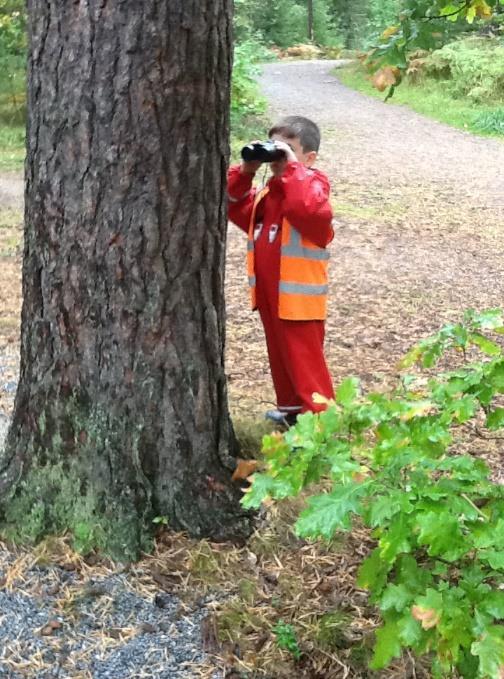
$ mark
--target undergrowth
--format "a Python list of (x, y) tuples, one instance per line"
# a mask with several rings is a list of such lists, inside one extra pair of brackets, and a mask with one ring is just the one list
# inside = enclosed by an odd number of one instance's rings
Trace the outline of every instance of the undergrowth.
[(266, 100), (260, 93), (257, 78), (260, 73), (259, 62), (271, 59), (271, 53), (255, 40), (248, 40), (236, 45), (234, 51), (234, 62), (232, 78), (231, 103), (231, 156), (232, 162), (238, 162), (240, 158), (240, 149), (251, 140), (267, 137)]
[[(372, 533), (376, 546), (368, 557), (361, 560), (356, 584), (370, 591), (370, 601), (379, 608), (383, 623), (377, 631), (370, 667), (379, 671), (407, 651), (427, 660), (434, 678), (460, 676), (466, 679), (503, 679), (504, 660), (504, 486), (493, 481), (487, 464), (456, 445), (460, 430), (470, 428), (485, 438), (504, 428), (504, 353), (500, 336), (504, 334), (504, 312), (494, 308), (479, 314), (468, 310), (462, 323), (450, 324), (412, 348), (402, 362), (402, 371), (409, 371), (419, 363), (428, 373), (404, 372), (397, 388), (391, 393), (363, 393), (357, 378), (347, 378), (339, 387), (334, 401), (319, 398), (328, 405), (326, 412), (299, 416), (297, 425), (284, 435), (276, 434), (264, 438), (265, 472), (256, 475), (243, 503), (248, 508), (312, 491), (307, 507), (294, 525), (299, 538), (331, 540), (342, 531), (347, 533), (363, 523)], [(450, 351), (461, 357), (460, 366), (446, 372), (435, 368)], [(320, 488), (321, 481), (330, 485)]]
[(455, 98), (466, 98), (475, 103), (504, 103), (504, 42), (498, 38), (492, 39), (474, 36), (453, 42), (434, 52), (426, 59), (425, 69), (428, 76), (437, 78), (442, 81), (450, 94)]

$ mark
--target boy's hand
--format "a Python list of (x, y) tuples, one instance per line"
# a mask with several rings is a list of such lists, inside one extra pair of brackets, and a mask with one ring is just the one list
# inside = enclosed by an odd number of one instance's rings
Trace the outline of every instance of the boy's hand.
[(285, 142), (279, 140), (275, 140), (275, 145), (278, 149), (282, 150), (285, 154), (285, 158), (281, 160), (270, 163), (271, 171), (275, 177), (280, 177), (284, 173), (285, 169), (289, 162), (297, 162), (297, 157), (291, 147)]
[[(262, 161), (242, 161), (241, 166), (241, 170), (243, 174), (247, 174), (254, 175), (262, 164)], [(258, 140), (255, 140), (250, 142), (251, 145), (258, 143), (262, 143)]]
[(297, 162), (297, 157), (294, 152), (290, 145), (285, 142), (279, 140), (275, 140), (274, 143), (276, 147), (280, 150), (284, 151), (286, 158), (286, 162)]
[(241, 166), (241, 173), (246, 174), (254, 175), (262, 164), (261, 161), (242, 161)]

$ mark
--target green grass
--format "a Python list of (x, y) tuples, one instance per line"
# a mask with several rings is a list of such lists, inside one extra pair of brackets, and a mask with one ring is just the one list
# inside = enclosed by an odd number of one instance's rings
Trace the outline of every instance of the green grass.
[(0, 171), (22, 171), (25, 155), (25, 122), (26, 116), (25, 83), (25, 74), (23, 68), (13, 71), (9, 70), (7, 65), (0, 62), (0, 68), (6, 69), (6, 76), (1, 80), (0, 91)]
[[(490, 115), (499, 110), (499, 105), (492, 106), (472, 103), (467, 99), (456, 99), (448, 93), (445, 85), (438, 81), (425, 79), (421, 84), (412, 84), (404, 81), (396, 90), (390, 102), (394, 104), (406, 105), (417, 112), (451, 126), (485, 136), (502, 136), (502, 134), (492, 128), (482, 129), (477, 122), (484, 115)], [(376, 90), (372, 85), (362, 67), (353, 65), (342, 69), (338, 69), (335, 75), (345, 85), (361, 92), (379, 99), (384, 100), (386, 94)]]
[(474, 124), (475, 128), (483, 132), (493, 133), (501, 135), (504, 135), (504, 107), (502, 107), (490, 112), (483, 112), (477, 115)]
[(0, 130), (0, 171), (22, 171), (25, 155), (25, 127), (17, 125), (9, 127), (1, 125)]

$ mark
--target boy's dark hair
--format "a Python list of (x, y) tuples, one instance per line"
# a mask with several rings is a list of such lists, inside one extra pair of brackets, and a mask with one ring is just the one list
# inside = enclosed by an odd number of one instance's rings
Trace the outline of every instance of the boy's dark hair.
[(298, 138), (302, 148), (305, 153), (312, 151), (318, 152), (320, 146), (321, 136), (319, 128), (314, 122), (307, 118), (299, 116), (288, 116), (283, 118), (270, 129), (269, 134), (270, 137), (275, 134), (280, 134), (288, 139)]

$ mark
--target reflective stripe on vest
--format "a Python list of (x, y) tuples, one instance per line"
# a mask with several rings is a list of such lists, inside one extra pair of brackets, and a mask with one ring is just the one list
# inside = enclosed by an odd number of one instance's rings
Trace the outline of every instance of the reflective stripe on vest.
[(280, 281), (279, 288), (280, 292), (289, 294), (308, 295), (319, 296), (328, 294), (328, 285), (317, 285), (294, 283)]
[(260, 191), (258, 191), (254, 201), (249, 226), (247, 249), (247, 259), (248, 279), (250, 290), (252, 308), (255, 309), (257, 305), (256, 302), (256, 287), (255, 264), (255, 247), (254, 236), (257, 207), (262, 199), (269, 193), (269, 188), (266, 187)]
[(302, 246), (302, 236), (295, 228), (291, 227), (291, 231), (290, 240), (288, 245), (282, 245), (281, 254), (285, 256), (297, 257), (305, 259), (322, 260), (328, 260), (330, 256), (328, 251), (324, 249), (310, 249)]
[[(329, 252), (306, 239), (284, 218), (282, 224), (278, 315), (283, 320), (325, 320), (327, 313), (328, 275)], [(255, 246), (254, 241), (255, 220), (258, 205), (270, 190), (266, 187), (258, 193), (255, 199), (250, 220), (247, 249), (248, 277), (251, 295), (252, 308), (256, 308)]]

